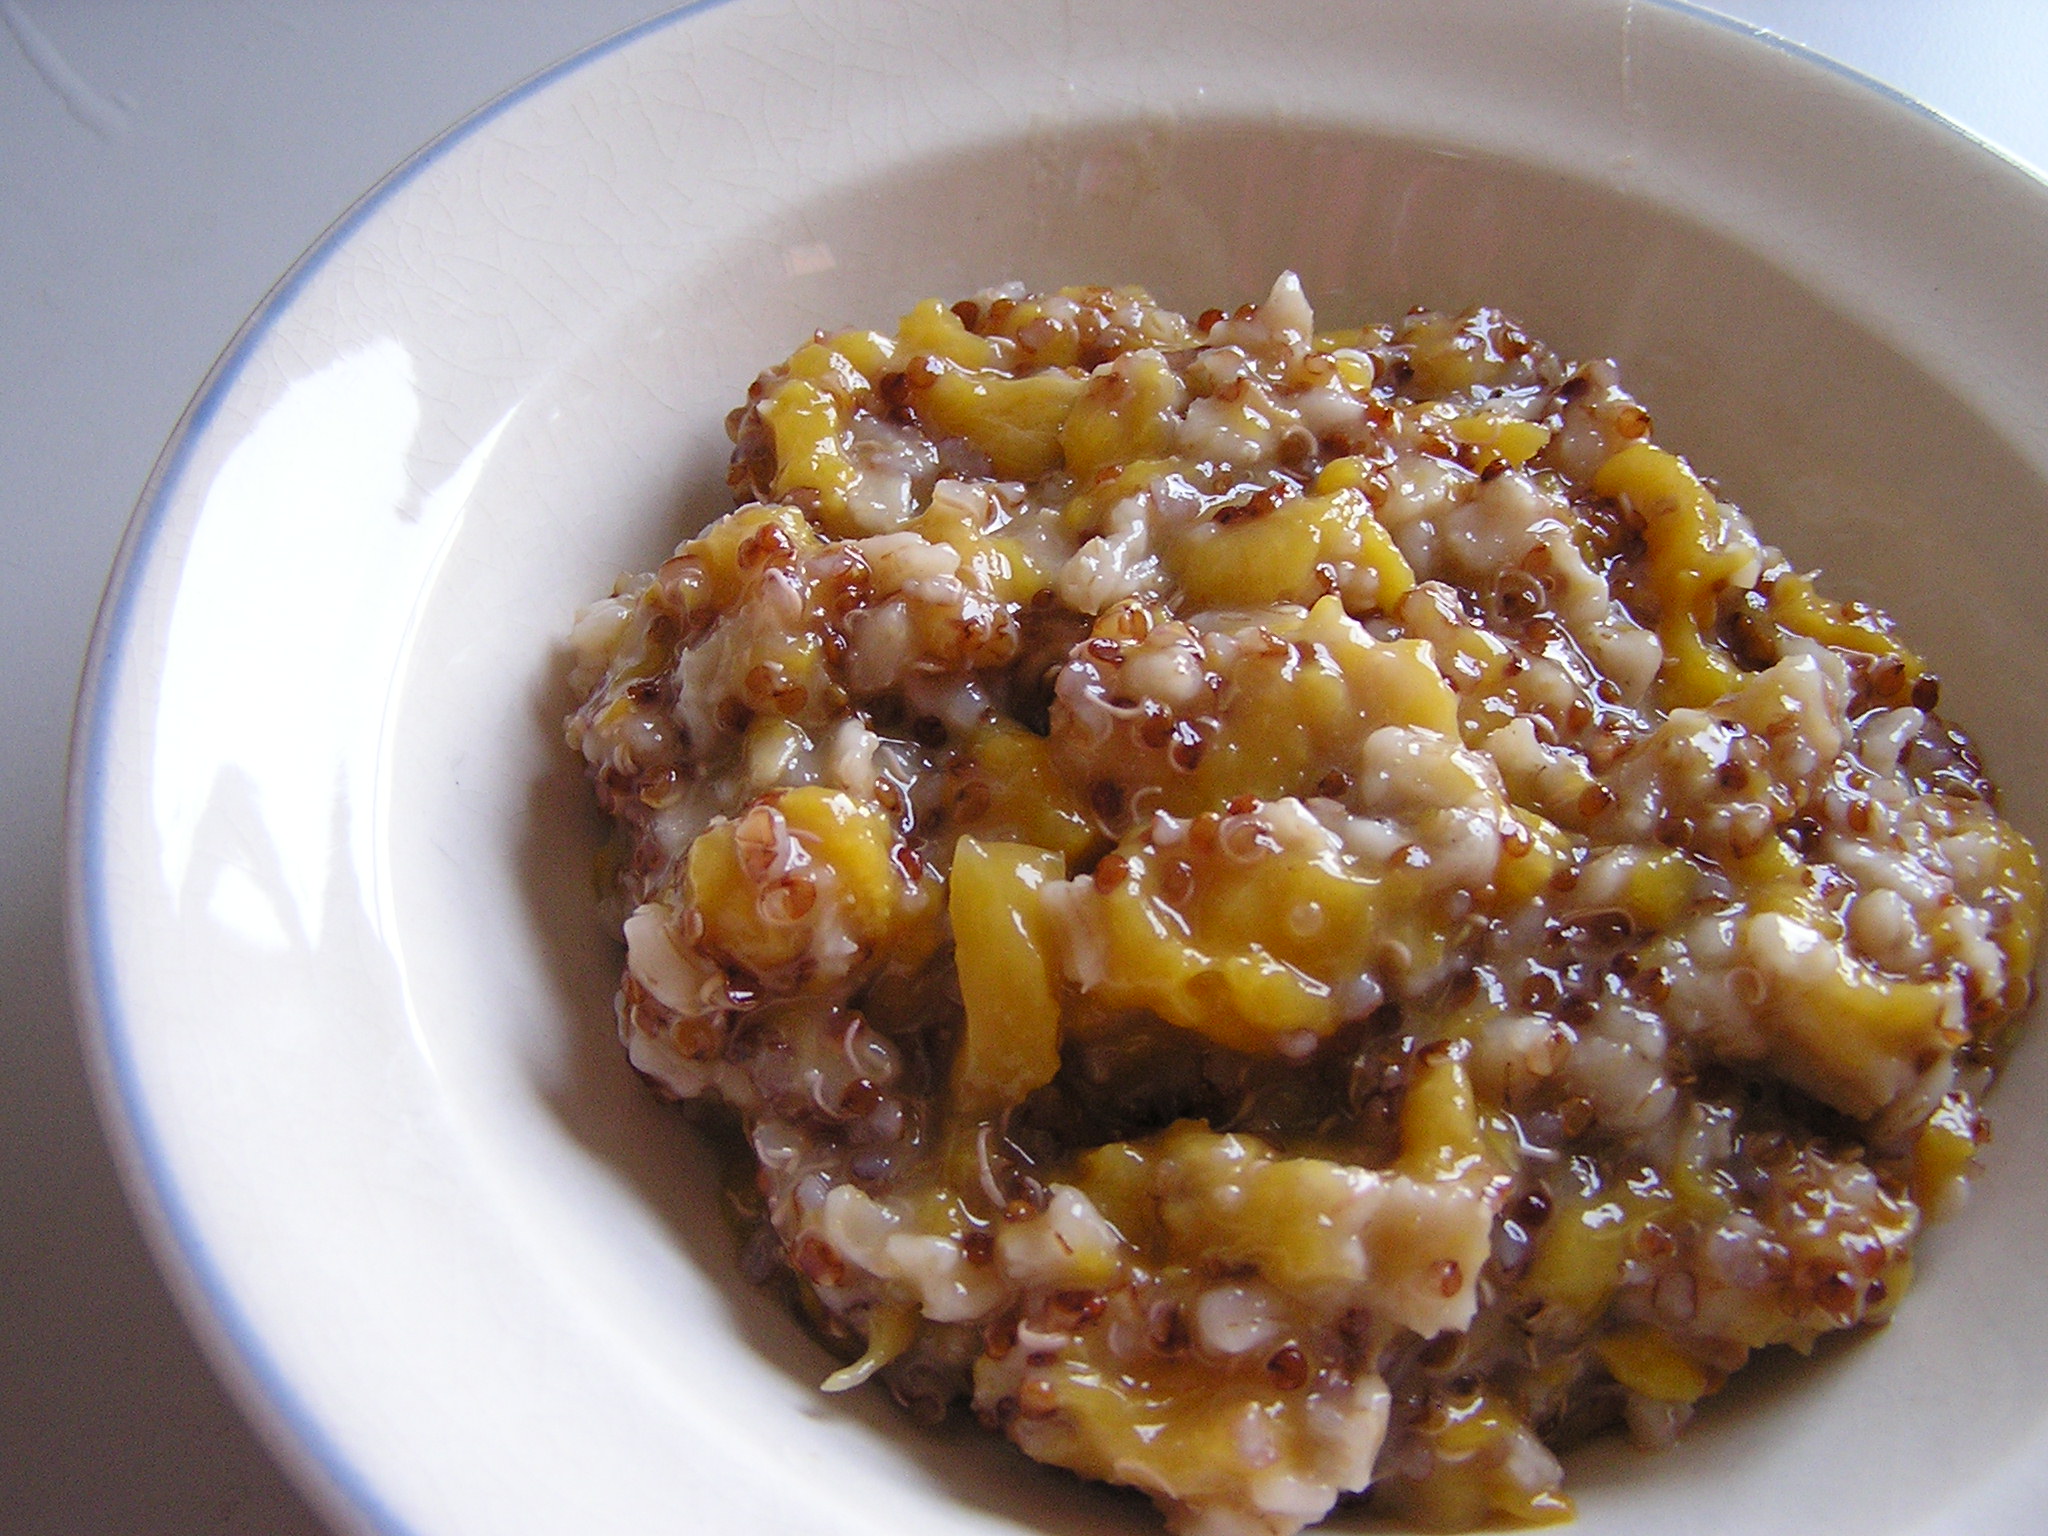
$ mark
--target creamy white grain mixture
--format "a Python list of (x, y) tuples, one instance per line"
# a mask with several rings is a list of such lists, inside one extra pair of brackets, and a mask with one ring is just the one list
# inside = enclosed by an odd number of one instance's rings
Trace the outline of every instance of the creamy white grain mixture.
[(570, 732), (616, 825), (627, 959), (617, 1015), (633, 1063), (670, 1095), (724, 1104), (751, 1146), (759, 1227), (746, 1253), (852, 1361), (827, 1387), (878, 1378), (920, 1416), (961, 1404), (1038, 1459), (1146, 1491), (1181, 1533), (1288, 1536), (1348, 1496), (1437, 1528), (1566, 1515), (1555, 1448), (1612, 1423), (1659, 1445), (1755, 1350), (1884, 1320), (1907, 1286), (1919, 1227), (1961, 1193), (2002, 1031), (2026, 1003), (2041, 901), (2038, 869), (1921, 664), (1879, 612), (1827, 600), (1653, 432), (1609, 362), (1568, 363), (1490, 309), (1322, 334), (1288, 274), (1261, 304), (1189, 320), (1132, 289), (1000, 290), (916, 308), (893, 333), (823, 333), (759, 379), (732, 418), (734, 512), (580, 615)]

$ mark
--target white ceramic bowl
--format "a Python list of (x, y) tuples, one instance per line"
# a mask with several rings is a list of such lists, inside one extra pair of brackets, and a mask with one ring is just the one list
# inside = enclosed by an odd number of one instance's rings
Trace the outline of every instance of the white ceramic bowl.
[[(594, 813), (560, 735), (563, 632), (572, 609), (722, 506), (723, 414), (753, 374), (819, 324), (889, 321), (915, 299), (1000, 281), (1136, 280), (1193, 309), (1257, 297), (1281, 266), (1297, 267), (1327, 321), (1494, 301), (1570, 354), (1614, 354), (1661, 429), (1796, 555), (1895, 610), (1943, 671), (1954, 712), (1978, 731), (2022, 824), (2048, 830), (2048, 658), (2036, 531), (2048, 509), (2048, 190), (1903, 100), (1697, 13), (1622, 0), (1096, 3), (733, 2), (649, 25), (519, 90), (398, 171), (291, 273), (225, 355), (160, 464), (110, 587), (81, 704), (72, 799), (74, 945), (104, 1104), (139, 1206), (198, 1327), (260, 1425), (341, 1526), (384, 1533), (1146, 1532), (1156, 1527), (1136, 1497), (1083, 1488), (972, 1434), (916, 1430), (873, 1394), (821, 1398), (825, 1356), (736, 1274), (708, 1155), (627, 1071), (609, 1020), (617, 950), (591, 913)], [(2048, 1487), (2048, 1041), (2033, 1041), (1996, 1103), (2003, 1129), (1974, 1206), (1926, 1245), (1923, 1283), (1887, 1333), (1744, 1378), (1670, 1455), (1597, 1447), (1571, 1465), (1587, 1532), (1973, 1532), (2040, 1528)]]

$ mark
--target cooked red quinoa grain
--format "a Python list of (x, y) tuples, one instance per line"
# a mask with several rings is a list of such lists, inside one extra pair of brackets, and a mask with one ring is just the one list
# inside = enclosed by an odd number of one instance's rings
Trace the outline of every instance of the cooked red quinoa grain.
[(1567, 1513), (1554, 1447), (1612, 1424), (1659, 1445), (1755, 1350), (1883, 1320), (1907, 1287), (1918, 1228), (1963, 1192), (2000, 1035), (2028, 1001), (2041, 879), (1965, 737), (1937, 716), (1938, 686), (1881, 613), (1825, 599), (1674, 454), (1606, 362), (1570, 365), (1490, 309), (1321, 335), (1291, 274), (1261, 304), (1186, 321), (1134, 289), (998, 290), (916, 308), (894, 333), (823, 334), (758, 380), (729, 422), (738, 510), (580, 616), (571, 737), (620, 831), (627, 959), (618, 1020), (633, 1062), (666, 1092), (736, 1110), (757, 1164), (762, 1234), (748, 1269), (784, 1268), (849, 1357), (830, 1390), (878, 1377), (926, 1417), (959, 1400), (1035, 1457), (1149, 1492), (1180, 1532), (1288, 1534), (1350, 1494), (1436, 1527)]

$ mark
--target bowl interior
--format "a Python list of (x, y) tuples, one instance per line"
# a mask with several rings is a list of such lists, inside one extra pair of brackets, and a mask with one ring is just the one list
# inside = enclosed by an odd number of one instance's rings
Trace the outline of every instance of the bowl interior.
[[(533, 1256), (581, 1306), (618, 1324), (617, 1348), (696, 1381), (706, 1327), (746, 1336), (733, 1370), (769, 1381), (758, 1411), (789, 1414), (845, 1454), (843, 1427), (858, 1422), (859, 1455), (934, 1480), (971, 1509), (1063, 1529), (1148, 1529), (1145, 1510), (932, 1438), (865, 1402), (793, 1403), (830, 1364), (776, 1308), (739, 1280), (710, 1155), (625, 1067), (609, 1021), (620, 951), (591, 915), (595, 823), (578, 766), (561, 748), (563, 622), (619, 568), (645, 568), (726, 504), (722, 418), (752, 375), (820, 326), (889, 322), (922, 295), (957, 296), (999, 280), (1135, 282), (1190, 310), (1256, 298), (1283, 266), (1298, 269), (1325, 323), (1359, 322), (1422, 305), (1499, 304), (1570, 356), (1613, 355), (1669, 445), (1686, 453), (1800, 562), (1825, 567), (1839, 591), (1884, 602), (1937, 661), (1957, 714), (1980, 732), (2022, 818), (2038, 826), (2042, 781), (2024, 745), (2040, 737), (2044, 665), (2025, 586), (2001, 568), (2000, 538), (2048, 510), (2048, 486), (1943, 384), (1759, 256), (1681, 216), (1604, 186), (1524, 164), (1312, 123), (1100, 127), (992, 141), (830, 191), (635, 294), (512, 418), (481, 474), (425, 603), (398, 714), (388, 845), (415, 1024)], [(2011, 1241), (2013, 1178), (1994, 1175), (1978, 1207), (1928, 1245), (1928, 1282), (1891, 1333), (1795, 1366), (1772, 1362), (1663, 1458), (1594, 1452), (1576, 1472), (1589, 1529), (1617, 1528), (1709, 1475), (1786, 1494), (1752, 1529), (1793, 1531), (1848, 1506), (1907, 1524), (1895, 1498), (1875, 1505), (1868, 1474), (1940, 1431), (1872, 1410), (1899, 1393), (1981, 1392), (1999, 1348), (1969, 1304), (1995, 1276), (2022, 1289), (2025, 1257)], [(2040, 1424), (2035, 1396), (2021, 1392), (1975, 1421), (1917, 1495), (1930, 1510)], [(2040, 1070), (2003, 1091), (2001, 1170), (2039, 1154)], [(506, 613), (522, 615), (513, 636), (486, 634)]]

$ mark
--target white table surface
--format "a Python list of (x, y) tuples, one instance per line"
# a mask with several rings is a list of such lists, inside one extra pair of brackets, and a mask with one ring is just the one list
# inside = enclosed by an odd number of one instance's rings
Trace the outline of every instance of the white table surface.
[[(663, 8), (641, 0), (0, 0), (0, 641), (5, 657), (0, 740), (0, 1529), (23, 1536), (321, 1535), (325, 1527), (286, 1482), (209, 1373), (152, 1268), (100, 1137), (79, 1054), (63, 959), (60, 855), (65, 739), (93, 615), (120, 536), (156, 455), (210, 364), (279, 274), (360, 194), (415, 148), (528, 74)], [(2040, 0), (1723, 0), (1720, 9), (1809, 46), (1914, 96), (2034, 166), (2048, 168), (2048, 4)]]

